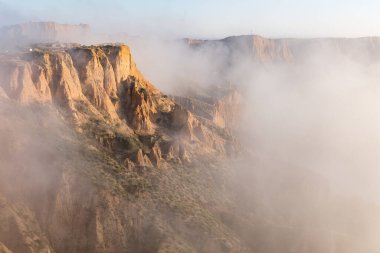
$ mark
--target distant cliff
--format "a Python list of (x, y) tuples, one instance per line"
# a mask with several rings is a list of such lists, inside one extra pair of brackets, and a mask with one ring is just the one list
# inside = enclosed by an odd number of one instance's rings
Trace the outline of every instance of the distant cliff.
[(22, 47), (27, 47), (35, 43), (43, 43), (62, 42), (60, 43), (79, 42), (84, 41), (86, 37), (90, 36), (91, 32), (90, 26), (86, 24), (72, 25), (74, 24), (61, 24), (53, 22), (30, 22), (28, 23), (18, 24), (4, 27), (0, 28), (0, 47), (7, 49), (16, 49)]
[(233, 36), (218, 40), (201, 40), (185, 39), (184, 42), (194, 49), (212, 52), (213, 50), (223, 48), (222, 54), (218, 54), (219, 59), (232, 64), (247, 60), (260, 63), (277, 63), (284, 62), (286, 63), (303, 61), (312, 55), (325, 54), (331, 54), (341, 56), (348, 57), (356, 61), (380, 61), (380, 37), (348, 38), (313, 38), (309, 39), (285, 38), (274, 39), (262, 37), (257, 35), (243, 35), (241, 36)]

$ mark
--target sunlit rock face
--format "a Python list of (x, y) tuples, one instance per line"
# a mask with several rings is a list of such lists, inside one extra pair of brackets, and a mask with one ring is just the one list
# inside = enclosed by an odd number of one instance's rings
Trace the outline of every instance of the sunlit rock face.
[[(134, 62), (129, 48), (124, 45), (78, 46), (68, 46), (64, 48), (53, 48), (45, 46), (35, 47), (32, 52), (20, 53), (13, 55), (5, 54), (0, 59), (0, 84), (2, 95), (25, 105), (40, 103), (52, 104), (65, 111), (65, 117), (72, 122), (79, 131), (89, 131), (88, 124), (97, 129), (101, 126), (95, 120), (115, 129), (105, 131), (104, 135), (99, 135), (97, 131), (92, 131), (96, 139), (112, 150), (120, 143), (116, 136), (120, 133), (127, 136), (152, 136), (152, 141), (148, 138), (140, 138), (148, 148), (136, 150), (131, 159), (143, 165), (149, 165), (152, 158), (154, 165), (161, 165), (161, 160), (174, 154), (171, 145), (180, 146), (183, 153), (188, 153), (188, 155), (180, 155), (181, 152), (175, 152), (177, 157), (181, 157), (188, 161), (192, 153), (206, 152), (224, 155), (233, 143), (220, 134), (214, 132), (188, 110), (176, 104), (175, 101), (163, 94), (142, 76)], [(228, 117), (228, 106), (224, 106), (223, 100), (229, 101), (228, 96), (223, 99), (215, 106), (211, 123), (215, 123), (217, 127), (225, 127), (225, 121)]]

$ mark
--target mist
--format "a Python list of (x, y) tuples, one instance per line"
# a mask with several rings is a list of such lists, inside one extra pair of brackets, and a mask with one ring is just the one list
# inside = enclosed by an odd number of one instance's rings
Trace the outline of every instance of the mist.
[[(368, 60), (367, 52), (361, 47), (353, 47), (353, 52), (340, 50), (329, 43), (310, 47), (294, 60), (290, 62), (275, 61), (267, 63), (261, 63), (251, 59), (251, 55), (231, 53), (231, 48), (221, 43), (210, 43), (196, 49), (181, 41), (171, 42), (149, 41), (142, 43), (130, 43), (137, 62), (142, 71), (156, 86), (170, 94), (183, 95), (188, 89), (205, 90), (213, 86), (234, 86), (243, 96), (242, 112), (236, 130), (242, 145), (243, 154), (237, 159), (231, 162), (231, 169), (237, 171), (234, 188), (244, 203), (251, 201), (257, 213), (264, 212), (263, 217), (274, 219), (269, 213), (273, 212), (287, 219), (300, 222), (298, 226), (310, 232), (298, 232), (309, 239), (310, 245), (318, 245), (315, 252), (334, 252), (331, 240), (340, 241), (333, 235), (325, 237), (326, 231), (335, 231), (337, 238), (343, 234), (349, 242), (341, 243), (347, 252), (358, 252), (365, 249), (370, 252), (377, 252), (380, 245), (375, 235), (380, 233), (379, 216), (371, 211), (380, 207), (380, 176), (378, 155), (380, 151), (380, 95), (379, 91), (380, 75), (380, 66), (377, 58)], [(277, 241), (269, 241), (266, 245), (275, 245), (284, 238), (280, 236)], [(280, 249), (268, 247), (261, 252), (273, 252)], [(342, 221), (340, 216), (346, 216), (347, 220)]]
[(324, 63), (298, 67), (284, 71), (280, 69), (273, 69), (265, 73), (261, 73), (253, 80), (249, 98), (251, 102), (246, 112), (247, 116), (244, 120), (243, 126), (251, 126), (243, 132), (248, 133), (253, 149), (268, 154), (273, 154), (280, 159), (300, 167), (311, 169), (325, 176), (330, 182), (331, 187), (343, 194), (356, 195), (378, 202), (380, 194), (377, 186), (379, 182), (378, 162), (377, 155), (380, 151), (378, 127), (380, 117), (378, 88), (379, 78), (375, 71), (351, 62), (337, 63), (327, 60), (331, 66)]
[(376, 171), (380, 164), (377, 158), (380, 148), (380, 135), (378, 131), (380, 126), (379, 61), (367, 64), (329, 48), (316, 49), (299, 62), (259, 64), (253, 63), (246, 55), (229, 63), (227, 48), (222, 45), (194, 50), (181, 41), (169, 41), (156, 40), (133, 43), (130, 44), (138, 65), (144, 74), (160, 89), (170, 94), (180, 93), (188, 88), (207, 88), (207, 86), (233, 84), (244, 96), (244, 104), (239, 131), (246, 151), (274, 156), (275, 158), (325, 175), (332, 180), (331, 185), (339, 188), (343, 187), (352, 194), (358, 194), (380, 202), (380, 193), (376, 186), (380, 181), (380, 174)]

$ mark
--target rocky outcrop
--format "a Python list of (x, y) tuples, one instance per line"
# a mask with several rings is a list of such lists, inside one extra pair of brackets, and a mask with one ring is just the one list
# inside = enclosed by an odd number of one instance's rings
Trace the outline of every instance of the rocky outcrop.
[(158, 142), (156, 142), (153, 146), (151, 150), (150, 157), (151, 160), (156, 167), (162, 167), (164, 162), (165, 162), (162, 156), (162, 153), (161, 148)]
[(154, 124), (152, 121), (153, 115), (157, 113), (156, 107), (153, 101), (151, 93), (147, 91), (145, 87), (141, 87), (138, 83), (138, 81), (133, 78), (130, 79), (131, 85), (127, 88), (126, 95), (126, 103), (127, 107), (131, 109), (126, 112), (126, 115), (130, 123), (136, 131), (150, 133), (154, 132)]
[(78, 72), (83, 93), (95, 107), (105, 112), (114, 120), (118, 118), (115, 107), (111, 101), (117, 99), (117, 89), (115, 75), (113, 68), (109, 60), (103, 51), (96, 48), (77, 48), (71, 50), (69, 53), (74, 62), (75, 68)]
[[(205, 124), (186, 108), (176, 104), (174, 100), (164, 95), (145, 79), (136, 66), (131, 55), (130, 49), (124, 45), (101, 45), (99, 46), (73, 46), (62, 48), (55, 48), (37, 47), (31, 52), (27, 52), (14, 55), (5, 55), (0, 58), (0, 85), (5, 97), (27, 104), (40, 103), (55, 104), (79, 132), (90, 135), (103, 146), (112, 151), (123, 153), (122, 161), (127, 160), (127, 167), (132, 168), (136, 165), (148, 167), (164, 165), (163, 161), (168, 154), (161, 150), (161, 142), (153, 141), (146, 141), (145, 136), (168, 139), (166, 142), (177, 143), (182, 147), (186, 147), (187, 152), (176, 152), (181, 161), (189, 161), (191, 156), (203, 152), (207, 153), (212, 152), (224, 154), (226, 150), (227, 140), (221, 135), (209, 129), (210, 122)], [(227, 112), (221, 104), (214, 116), (222, 118)], [(126, 154), (121, 149), (130, 149)], [(220, 119), (212, 121), (221, 124)], [(135, 139), (134, 144), (130, 143), (130, 139)]]
[(139, 149), (136, 155), (135, 162), (136, 160), (137, 165), (145, 167), (152, 167), (152, 164), (148, 156), (146, 154), (145, 155), (141, 149)]
[(74, 109), (72, 104), (73, 100), (83, 99), (82, 92), (77, 72), (74, 70), (72, 59), (64, 52), (58, 52), (51, 54), (41, 52), (28, 55), (22, 55), (27, 59), (19, 58), (6, 58), (0, 60), (0, 74), (1, 78), (0, 83), (7, 96), (20, 102), (26, 104), (36, 102), (53, 102), (71, 109)]
[[(122, 45), (121, 46), (87, 47), (72, 48), (68, 50), (40, 50), (36, 47), (35, 52), (22, 54), (15, 57), (5, 57), (0, 60), (1, 68), (1, 86), (8, 97), (24, 103), (43, 102), (53, 102), (74, 112), (78, 110), (73, 103), (80, 101), (92, 107), (113, 120), (119, 120), (123, 117), (122, 113), (127, 111), (132, 116), (141, 117), (147, 114), (147, 110), (156, 110), (148, 108), (143, 102), (150, 102), (149, 107), (153, 107), (153, 100), (142, 99), (141, 90), (146, 88), (150, 94), (159, 94), (149, 83), (145, 81), (135, 67), (128, 48)], [(121, 102), (127, 103), (127, 108), (122, 108)], [(129, 99), (122, 97), (128, 91)], [(133, 112), (129, 112), (128, 108), (132, 108)], [(145, 118), (146, 122), (151, 119)]]

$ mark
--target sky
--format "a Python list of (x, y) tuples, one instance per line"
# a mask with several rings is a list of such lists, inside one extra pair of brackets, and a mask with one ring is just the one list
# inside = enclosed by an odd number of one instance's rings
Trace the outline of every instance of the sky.
[(24, 22), (35, 21), (54, 21), (62, 23), (83, 23), (90, 24), (93, 30), (97, 32), (108, 33), (125, 32), (131, 35), (142, 36), (190, 37), (197, 38), (219, 38), (232, 35), (251, 34), (257, 34), (269, 37), (355, 37), (380, 35), (380, 1), (372, 0), (297, 0), (190, 0), (97, 0), (66, 0), (62, 1), (40, 0), (0, 0), (0, 26)]

